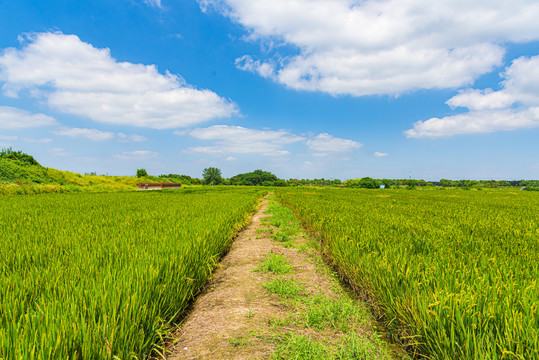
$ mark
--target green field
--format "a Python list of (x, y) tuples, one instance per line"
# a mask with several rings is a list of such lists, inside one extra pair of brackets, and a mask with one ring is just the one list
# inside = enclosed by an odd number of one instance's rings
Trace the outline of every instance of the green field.
[[(0, 359), (118, 359), (145, 358), (160, 351), (164, 340), (191, 300), (207, 280), (237, 231), (244, 225), (265, 190), (261, 188), (218, 187), (149, 192), (82, 193), (0, 197)], [(539, 193), (502, 190), (475, 191), (323, 189), (303, 188), (274, 188), (281, 202), (293, 209), (306, 228), (322, 240), (324, 252), (356, 290), (371, 300), (393, 335), (409, 346), (410, 353), (431, 359), (537, 359), (539, 348)]]
[(377, 304), (391, 330), (411, 345), (417, 355), (433, 359), (539, 359), (539, 195), (531, 192), (499, 191), (435, 191), (371, 190), (286, 188), (275, 191), (283, 203), (292, 208), (308, 229), (324, 241), (324, 250), (334, 262), (338, 270), (359, 290), (366, 292)]
[(206, 281), (236, 232), (243, 226), (263, 193), (261, 189), (230, 189), (119, 193), (73, 194), (55, 194), (31, 196), (0, 196), (0, 359), (80, 359), (145, 358), (159, 347), (170, 328), (170, 322), (177, 319), (188, 303)]

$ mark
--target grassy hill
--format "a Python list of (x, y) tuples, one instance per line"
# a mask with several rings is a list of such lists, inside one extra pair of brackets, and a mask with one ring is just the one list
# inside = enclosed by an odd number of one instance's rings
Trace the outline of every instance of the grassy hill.
[(15, 152), (10, 149), (3, 149), (0, 155), (0, 195), (33, 194), (56, 192), (89, 192), (112, 191), (136, 191), (138, 181), (162, 181), (154, 177), (147, 177), (140, 179), (136, 177), (84, 175), (67, 171), (63, 171), (42, 166), (29, 155), (20, 152)]

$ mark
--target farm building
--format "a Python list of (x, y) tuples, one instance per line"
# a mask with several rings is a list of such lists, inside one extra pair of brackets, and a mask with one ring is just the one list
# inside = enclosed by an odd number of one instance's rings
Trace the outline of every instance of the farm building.
[(181, 184), (179, 183), (171, 183), (173, 182), (165, 183), (151, 183), (139, 182), (138, 185), (138, 190), (151, 190), (172, 189), (177, 189), (181, 188)]

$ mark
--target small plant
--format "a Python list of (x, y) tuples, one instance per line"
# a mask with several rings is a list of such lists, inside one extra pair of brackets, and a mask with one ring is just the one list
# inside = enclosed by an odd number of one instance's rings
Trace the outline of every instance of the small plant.
[(309, 245), (308, 245), (304, 243), (300, 245), (299, 244), (298, 251), (300, 253), (308, 253), (309, 251)]
[(243, 337), (240, 337), (236, 338), (229, 338), (229, 343), (234, 347), (238, 347), (246, 345), (252, 343), (249, 341), (250, 340)]
[(379, 337), (370, 337), (372, 338), (361, 337), (354, 333), (350, 333), (345, 336), (335, 356), (336, 359), (385, 359), (389, 360), (390, 358), (387, 354), (387, 348), (380, 339)]
[(281, 243), (283, 247), (289, 248), (294, 246), (294, 242), (292, 238), (289, 236), (279, 231), (273, 235), (272, 234), (272, 239)]
[(254, 309), (253, 308), (249, 308), (249, 310), (247, 314), (246, 315), (245, 314), (246, 318), (251, 318), (255, 316), (254, 311)]
[(293, 298), (299, 296), (305, 292), (304, 288), (292, 279), (287, 279), (279, 277), (273, 281), (263, 285), (267, 290), (280, 296), (284, 298)]
[(332, 299), (319, 295), (309, 299), (306, 303), (307, 306), (300, 316), (303, 325), (308, 328), (315, 328), (320, 330), (329, 327), (342, 332), (349, 332), (351, 324), (359, 324), (365, 321), (369, 316), (365, 308), (360, 307), (350, 299), (345, 297), (337, 299)]
[(308, 336), (302, 335), (298, 335), (291, 333), (287, 333), (281, 340), (282, 344), (278, 347), (276, 352), (272, 356), (273, 359), (325, 359), (329, 358), (329, 352), (325, 347), (316, 341), (314, 341)]
[(268, 272), (272, 272), (276, 274), (290, 274), (294, 267), (288, 264), (286, 257), (282, 254), (275, 254), (272, 252), (267, 256), (262, 264), (253, 271)]

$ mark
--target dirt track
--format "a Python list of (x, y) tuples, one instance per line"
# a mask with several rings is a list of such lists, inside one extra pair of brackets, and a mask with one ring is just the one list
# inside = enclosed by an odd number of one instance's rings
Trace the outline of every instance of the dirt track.
[[(296, 247), (289, 248), (271, 239), (271, 228), (262, 220), (270, 215), (264, 214), (268, 206), (268, 201), (265, 197), (260, 207), (245, 230), (240, 233), (229, 252), (223, 259), (209, 284), (195, 302), (189, 314), (175, 336), (177, 340), (174, 346), (168, 349), (170, 353), (167, 360), (192, 359), (267, 359), (274, 353), (278, 342), (274, 340), (285, 332), (318, 336), (321, 341), (331, 341), (341, 337), (325, 332), (321, 337), (311, 331), (291, 324), (278, 327), (271, 327), (275, 320), (288, 318), (293, 308), (277, 295), (269, 292), (263, 287), (274, 275), (253, 270), (262, 264), (269, 253), (283, 254), (295, 270), (288, 277), (304, 285), (310, 295), (319, 294), (336, 299), (342, 296), (342, 289), (336, 280), (324, 266), (320, 256), (315, 250), (311, 249), (310, 254), (298, 251), (299, 245), (307, 243), (303, 235), (296, 236)], [(367, 318), (363, 324), (362, 320), (355, 330), (363, 334), (372, 334), (372, 325)], [(361, 308), (363, 304), (356, 304)]]

